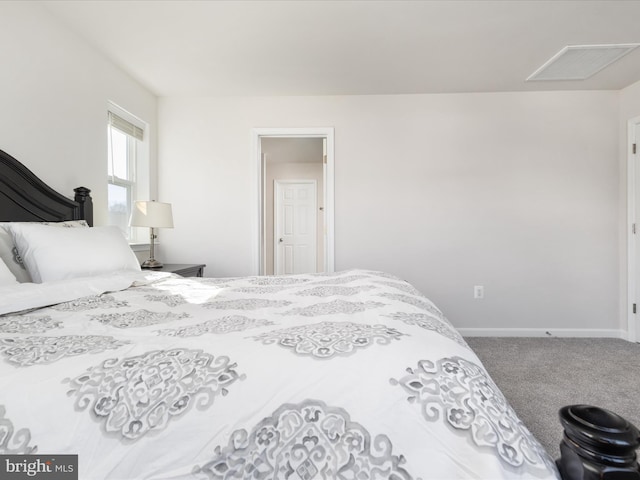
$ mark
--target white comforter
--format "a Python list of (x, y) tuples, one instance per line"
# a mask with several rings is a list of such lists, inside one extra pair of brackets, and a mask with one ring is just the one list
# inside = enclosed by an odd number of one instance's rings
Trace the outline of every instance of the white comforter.
[(31, 287), (28, 296), (0, 294), (0, 311), (25, 310), (25, 296), (35, 299), (38, 310), (0, 315), (0, 454), (78, 454), (80, 479), (257, 478), (284, 479), (349, 479), (558, 478), (552, 461), (514, 413), (473, 352), (435, 306), (408, 283), (381, 273), (355, 270), (335, 274), (227, 279), (200, 279), (144, 274), (75, 283), (74, 288)]

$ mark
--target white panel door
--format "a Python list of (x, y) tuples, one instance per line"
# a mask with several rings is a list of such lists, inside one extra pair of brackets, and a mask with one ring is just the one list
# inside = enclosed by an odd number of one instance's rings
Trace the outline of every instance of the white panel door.
[(317, 271), (316, 259), (317, 229), (316, 209), (317, 188), (315, 180), (298, 180), (294, 181), (274, 180), (274, 250), (274, 273), (278, 275), (285, 274), (313, 273)]

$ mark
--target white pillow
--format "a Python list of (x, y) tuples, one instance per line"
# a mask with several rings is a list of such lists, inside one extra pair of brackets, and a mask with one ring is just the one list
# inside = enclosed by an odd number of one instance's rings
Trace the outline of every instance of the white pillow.
[(140, 270), (140, 266), (136, 257), (119, 228), (114, 226), (87, 228), (54, 228), (42, 225), (14, 223), (10, 228), (15, 245), (33, 281), (39, 283), (57, 280), (95, 275), (122, 270)]
[(4, 262), (0, 259), (0, 287), (5, 286), (9, 286), (13, 285), (18, 284), (15, 276)]
[[(2, 260), (20, 283), (31, 282), (31, 278), (22, 261), (18, 254), (17, 250), (14, 245), (10, 231), (10, 227), (15, 222), (0, 222), (0, 260)], [(50, 222), (18, 222), (24, 223), (55, 226), (68, 228), (85, 227), (89, 228), (86, 220), (72, 220), (74, 221)]]

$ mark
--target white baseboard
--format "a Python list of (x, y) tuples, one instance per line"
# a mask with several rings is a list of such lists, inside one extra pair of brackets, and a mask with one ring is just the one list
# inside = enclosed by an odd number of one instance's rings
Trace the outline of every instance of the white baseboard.
[(618, 338), (627, 340), (628, 336), (626, 330), (602, 329), (530, 329), (508, 328), (458, 328), (458, 330), (463, 337), (562, 337), (566, 338), (570, 337), (581, 338)]

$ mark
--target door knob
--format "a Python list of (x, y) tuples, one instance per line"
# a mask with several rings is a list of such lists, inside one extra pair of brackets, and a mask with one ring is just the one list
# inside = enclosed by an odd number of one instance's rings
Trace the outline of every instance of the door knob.
[(283, 243), (283, 238), (279, 238), (279, 243)]

